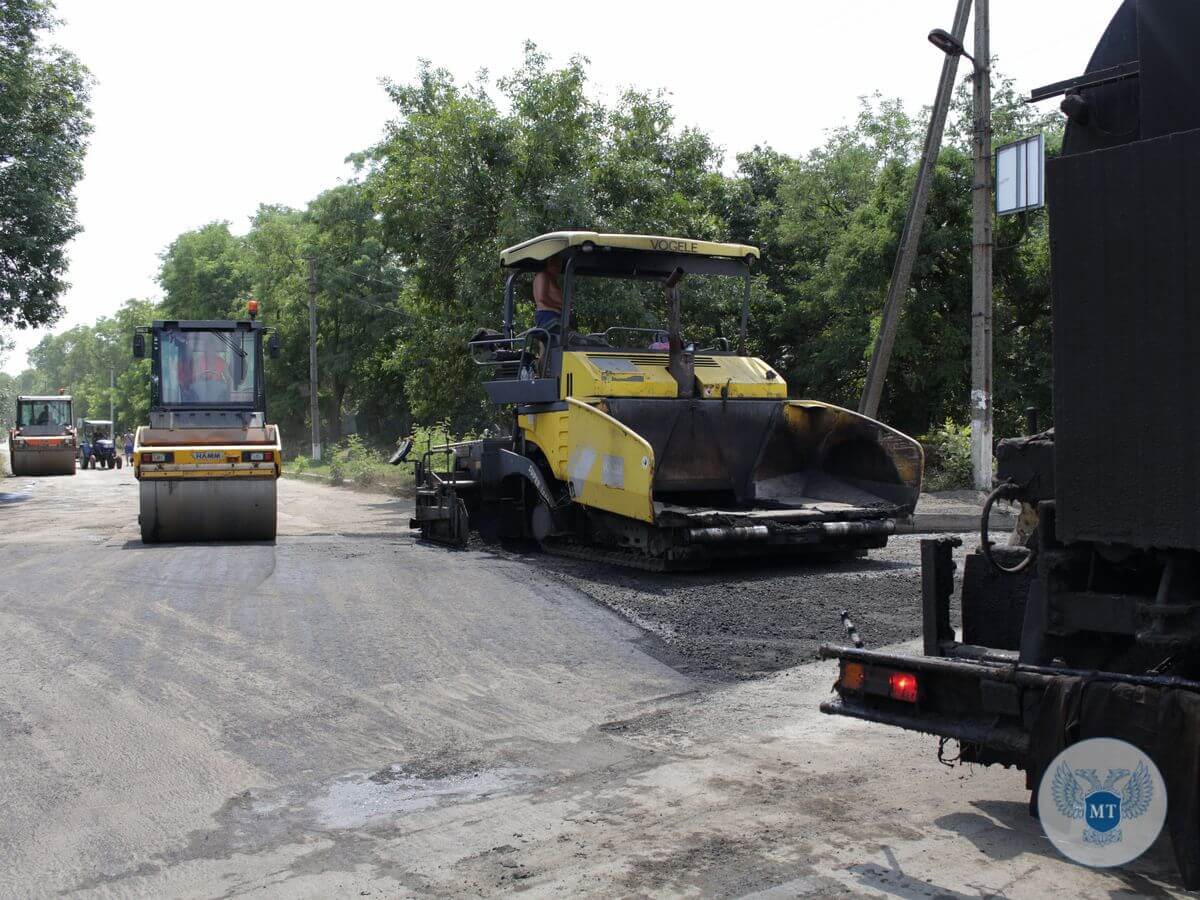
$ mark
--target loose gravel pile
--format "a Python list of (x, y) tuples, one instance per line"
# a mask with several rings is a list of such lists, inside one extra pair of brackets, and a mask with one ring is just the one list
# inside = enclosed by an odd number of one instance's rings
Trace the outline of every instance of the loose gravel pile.
[[(792, 563), (739, 562), (699, 573), (647, 573), (541, 554), (520, 554), (521, 559), (597, 600), (646, 630), (655, 653), (677, 669), (719, 678), (748, 678), (815, 660), (821, 642), (845, 640), (839, 612), (848, 610), (868, 648), (916, 638), (921, 633), (919, 535), (893, 536), (887, 548), (870, 552), (869, 558), (837, 563), (802, 562)], [(964, 545), (974, 536), (964, 535)]]

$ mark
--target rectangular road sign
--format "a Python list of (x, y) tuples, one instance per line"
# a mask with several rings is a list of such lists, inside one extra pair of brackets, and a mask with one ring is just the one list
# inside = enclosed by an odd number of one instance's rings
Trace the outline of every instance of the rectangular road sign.
[(999, 216), (1040, 208), (1045, 205), (1045, 152), (1044, 135), (1038, 135), (1008, 144), (997, 149), (995, 178), (996, 192), (996, 211)]

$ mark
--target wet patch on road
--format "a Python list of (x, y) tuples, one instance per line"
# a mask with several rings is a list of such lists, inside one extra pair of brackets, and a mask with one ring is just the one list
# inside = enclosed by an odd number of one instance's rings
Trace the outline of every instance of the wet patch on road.
[[(417, 813), (486, 800), (522, 789), (544, 777), (534, 769), (511, 767), (476, 767), (454, 772), (457, 762), (450, 753), (433, 759), (429, 763), (391, 764), (373, 772), (351, 772), (324, 781), (275, 789), (248, 789), (231, 797), (213, 814), (214, 828), (189, 832), (185, 845), (167, 851), (124, 871), (98, 874), (95, 878), (73, 887), (72, 891), (85, 890), (154, 874), (181, 864), (198, 860), (228, 859), (241, 854), (262, 854), (291, 845), (323, 844), (318, 856), (335, 849), (339, 866), (351, 858), (382, 864), (375, 854), (376, 844), (404, 831), (406, 818)], [(293, 872), (308, 871), (305, 853)], [(406, 873), (391, 871), (393, 877)]]
[(407, 814), (454, 804), (486, 799), (496, 794), (509, 791), (529, 780), (534, 774), (527, 770), (498, 768), (429, 779), (408, 774), (402, 766), (394, 765), (373, 774), (356, 773), (337, 780), (327, 788), (325, 795), (312, 801), (309, 806), (316, 814), (316, 822), (324, 829), (353, 829), (391, 822)]

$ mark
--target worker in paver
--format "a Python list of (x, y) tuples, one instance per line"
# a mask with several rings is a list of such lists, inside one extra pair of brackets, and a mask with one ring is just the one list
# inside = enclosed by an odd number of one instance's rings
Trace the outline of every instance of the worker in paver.
[(555, 255), (546, 260), (545, 268), (534, 277), (533, 292), (535, 303), (535, 327), (545, 329), (553, 335), (557, 334), (560, 330), (563, 305), (563, 295), (559, 280), (561, 269), (561, 258)]

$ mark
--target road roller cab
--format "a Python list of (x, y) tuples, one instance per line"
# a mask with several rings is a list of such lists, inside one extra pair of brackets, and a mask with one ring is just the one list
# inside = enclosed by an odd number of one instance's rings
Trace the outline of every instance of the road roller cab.
[[(158, 321), (135, 330), (134, 357), (151, 357), (151, 421), (136, 430), (134, 453), (135, 475), (140, 483), (140, 525), (143, 542), (184, 541), (273, 540), (276, 532), (276, 482), (280, 474), (281, 446), (278, 428), (266, 422), (263, 338), (269, 330), (253, 319), (246, 321)], [(267, 346), (272, 357), (278, 354), (278, 342), (273, 333)]]
[(21, 396), (17, 397), (15, 427), (9, 431), (9, 449), (13, 474), (17, 476), (69, 475), (75, 474), (76, 431), (73, 425), (73, 404), (71, 396), (62, 393), (48, 396)]
[[(723, 556), (855, 553), (884, 545), (898, 518), (911, 514), (919, 493), (924, 459), (918, 442), (870, 418), (816, 400), (791, 399), (782, 375), (747, 349), (753, 265), (760, 251), (749, 246), (656, 236), (556, 231), (505, 250), (499, 260), (507, 276), (502, 331), (477, 335), (469, 346), (491, 400), (512, 410), (512, 436), (429, 449), (417, 466), (418, 498), (413, 524), (430, 538), (462, 543), (470, 527), (534, 537), (552, 550), (649, 568), (694, 567)], [(526, 282), (554, 278), (562, 299), (561, 317), (539, 313), (533, 328), (518, 330), (516, 300)]]

